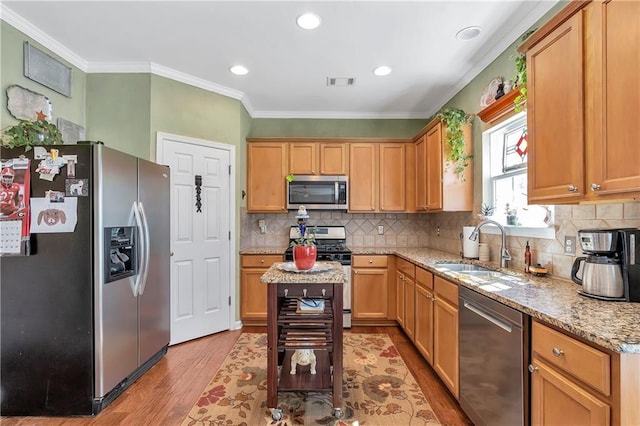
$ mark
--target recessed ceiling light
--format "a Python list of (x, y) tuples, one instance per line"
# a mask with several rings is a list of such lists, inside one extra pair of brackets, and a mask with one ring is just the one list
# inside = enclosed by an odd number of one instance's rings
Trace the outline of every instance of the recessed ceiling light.
[(392, 69), (390, 67), (386, 66), (379, 66), (373, 70), (373, 73), (378, 76), (385, 76), (391, 73)]
[(230, 72), (236, 75), (245, 75), (249, 72), (247, 68), (241, 65), (235, 65), (229, 68)]
[(298, 26), (304, 29), (309, 30), (317, 28), (321, 23), (320, 17), (312, 13), (306, 13), (299, 16), (296, 21)]
[(481, 30), (481, 28), (477, 26), (471, 26), (462, 29), (456, 33), (456, 37), (460, 40), (468, 40), (472, 39), (476, 37), (480, 34)]

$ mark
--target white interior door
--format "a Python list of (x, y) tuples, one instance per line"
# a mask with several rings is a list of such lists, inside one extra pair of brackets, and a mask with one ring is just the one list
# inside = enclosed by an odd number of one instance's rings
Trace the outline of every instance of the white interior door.
[[(232, 298), (235, 294), (233, 280), (235, 273), (233, 266), (233, 209), (235, 205), (232, 174), (230, 166), (234, 156), (234, 147), (217, 143), (159, 133), (157, 141), (158, 162), (171, 166), (171, 248), (173, 252), (171, 266), (171, 345), (229, 329), (232, 319)], [(200, 176), (199, 192), (195, 181)]]

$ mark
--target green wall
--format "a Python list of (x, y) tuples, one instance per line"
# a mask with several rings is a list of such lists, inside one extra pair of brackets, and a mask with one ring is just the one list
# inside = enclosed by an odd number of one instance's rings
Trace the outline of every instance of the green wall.
[[(51, 100), (53, 115), (52, 123), (56, 123), (59, 117), (85, 127), (86, 120), (85, 115), (86, 81), (86, 75), (81, 71), (55, 55), (47, 49), (7, 23), (0, 21), (0, 83), (2, 87), (0, 98), (1, 109), (0, 118), (0, 129), (17, 123), (17, 120), (8, 112), (6, 90), (8, 86), (18, 85), (45, 96)], [(52, 56), (66, 65), (72, 68), (72, 78), (71, 97), (67, 97), (25, 77), (23, 59), (23, 45), (26, 40), (33, 46)]]
[(348, 137), (411, 138), (428, 122), (424, 119), (280, 119), (258, 118), (252, 120), (251, 125), (250, 137)]
[(150, 159), (149, 135), (150, 129), (150, 74), (88, 74), (87, 79), (87, 139), (102, 141), (108, 146), (141, 158)]

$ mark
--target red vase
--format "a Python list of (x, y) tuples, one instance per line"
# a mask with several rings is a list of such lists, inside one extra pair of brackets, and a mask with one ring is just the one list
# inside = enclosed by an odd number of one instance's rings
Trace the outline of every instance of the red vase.
[(294, 262), (298, 270), (308, 270), (312, 268), (315, 264), (317, 251), (315, 245), (308, 246), (293, 246), (293, 256)]

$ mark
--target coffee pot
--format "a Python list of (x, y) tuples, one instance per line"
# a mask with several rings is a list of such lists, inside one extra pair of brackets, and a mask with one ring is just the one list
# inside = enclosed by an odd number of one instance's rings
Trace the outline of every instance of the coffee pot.
[[(590, 229), (578, 231), (578, 237), (582, 250), (588, 256), (578, 257), (573, 264), (571, 274), (572, 281), (583, 286), (578, 292), (583, 295), (603, 300), (632, 301), (640, 301), (640, 265), (636, 262), (640, 261), (640, 245), (635, 242), (640, 239), (640, 230), (624, 228), (626, 229)], [(579, 275), (581, 265), (583, 272)]]

